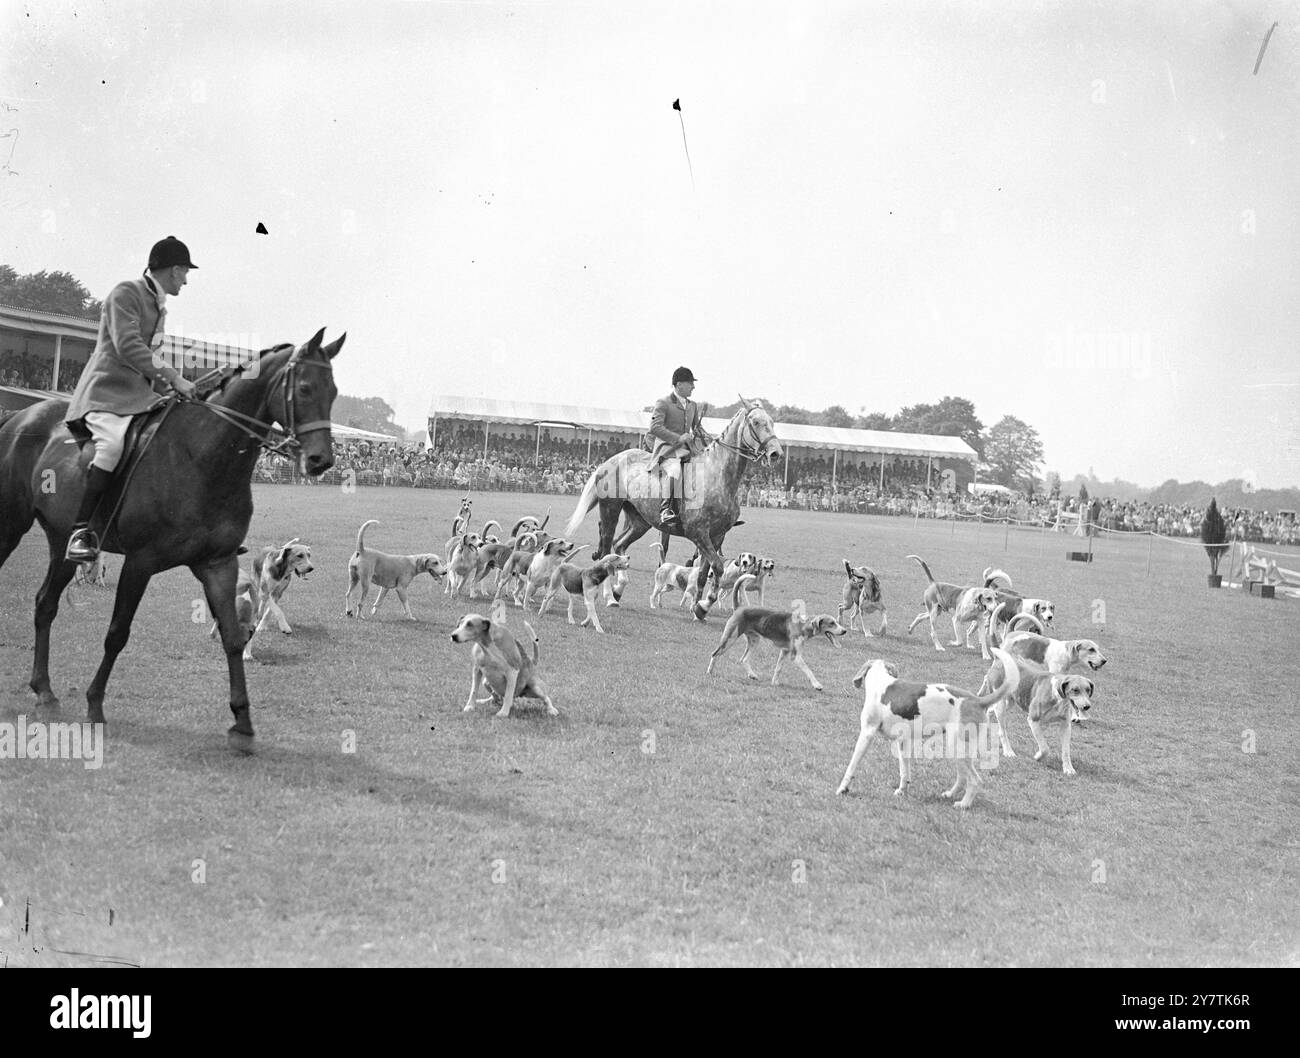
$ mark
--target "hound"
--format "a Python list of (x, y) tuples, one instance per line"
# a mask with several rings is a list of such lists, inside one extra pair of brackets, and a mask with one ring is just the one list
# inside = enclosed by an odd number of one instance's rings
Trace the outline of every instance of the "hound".
[[(525, 549), (532, 552), (552, 537), (541, 529), (549, 520), (550, 511), (548, 507), (546, 517), (540, 520), (534, 516), (524, 516), (516, 522), (507, 540), (501, 541), (488, 530), (493, 526), (503, 531), (499, 523), (494, 520), (486, 522), (479, 536), (480, 541), (476, 567), (469, 591), (471, 599), (478, 593), (479, 587), (493, 569), (497, 569), (497, 577), (491, 596), (484, 590), (484, 597), (500, 598), (503, 581), (512, 578), (516, 572), (506, 573), (507, 567), (521, 549), (521, 541), (525, 538), (531, 539), (531, 545)], [(448, 544), (449, 554), (455, 546), (455, 540)]]
[[(1011, 620), (1019, 616), (1028, 615), (1034, 617), (1041, 627), (1050, 626), (1054, 619), (1055, 608), (1053, 603), (1045, 599), (1025, 598), (1015, 591), (1001, 590), (998, 593), (998, 604), (988, 618), (988, 634), (984, 638), (986, 642), (1002, 644), (1009, 633), (1008, 625)], [(985, 650), (984, 660), (992, 660)]]
[(604, 582), (627, 568), (630, 561), (626, 555), (612, 553), (598, 560), (591, 567), (581, 568), (567, 562), (561, 562), (553, 571), (549, 583), (547, 593), (539, 608), (539, 614), (545, 614), (558, 591), (562, 588), (568, 594), (568, 624), (575, 624), (573, 610), (575, 599), (581, 595), (586, 603), (586, 616), (581, 625), (591, 624), (599, 634), (605, 631), (600, 623), (596, 603), (599, 588)]
[(654, 588), (650, 597), (650, 608), (662, 608), (661, 597), (671, 589), (687, 592), (690, 583), (698, 574), (698, 568), (690, 565), (682, 565), (662, 560), (663, 544), (658, 541), (649, 545), (650, 549), (658, 551), (661, 559), (655, 573)]
[[(498, 571), (497, 583), (500, 584), (500, 572), (516, 548), (516, 541), (512, 540), (502, 542), (487, 534), (488, 527), (498, 523), (490, 522), (485, 525), (481, 535), (483, 542), (477, 553), (476, 563), (469, 589), (469, 598), (475, 598), (481, 584), (494, 569)], [(484, 590), (484, 597), (490, 597), (488, 593)]]
[[(236, 581), (236, 599), (237, 621), (246, 634), (244, 660), (254, 660), (251, 650), (251, 641), (254, 635), (262, 630), (270, 619), (274, 618), (281, 632), (291, 634), (292, 630), (279, 605), (280, 601), (295, 575), (304, 578), (313, 571), (310, 548), (294, 539), (279, 547), (265, 547), (253, 557), (251, 575), (241, 567)], [(218, 624), (214, 620), (211, 631), (213, 638), (218, 637)]]
[(757, 566), (754, 572), (757, 578), (757, 586), (759, 594), (759, 605), (765, 605), (765, 588), (767, 579), (774, 574), (775, 563), (773, 559), (759, 556)]
[(965, 795), (952, 806), (963, 810), (969, 807), (981, 780), (977, 766), (980, 728), (987, 734), (989, 720), (987, 711), (1015, 691), (1018, 672), (1016, 660), (998, 648), (995, 653), (1006, 670), (1001, 682), (993, 693), (977, 696), (946, 684), (926, 683), (900, 680), (898, 666), (878, 659), (866, 662), (853, 678), (854, 686), (864, 689), (864, 704), (860, 719), (860, 732), (847, 768), (836, 792), (840, 795), (846, 793), (855, 772), (877, 730), (896, 743), (900, 779), (894, 796), (903, 796), (912, 776), (913, 741), (943, 734), (945, 756), (955, 757), (958, 770), (957, 782), (944, 793), (945, 798), (955, 798), (964, 785)]
[(508, 585), (518, 578), (524, 578), (533, 557), (539, 548), (538, 534), (534, 532), (524, 532), (516, 539), (514, 548), (499, 569), (494, 594), (495, 598), (501, 598)]
[[(251, 650), (251, 641), (257, 630), (258, 590), (256, 581), (241, 567), (238, 574), (235, 592), (236, 618), (238, 625), (245, 635), (245, 643), (242, 658), (246, 661), (256, 660)], [(219, 624), (214, 619), (209, 635), (214, 639), (219, 639)]]
[[(1030, 660), (1025, 659), (1005, 661), (1011, 655), (995, 648), (996, 659), (986, 678), (991, 681), (1001, 675), (1000, 668), (1010, 673), (1012, 665), (1019, 665), (1013, 698), (1026, 714), (1029, 726), (1037, 747), (1034, 759), (1040, 761), (1049, 750), (1040, 730), (1043, 723), (1063, 722), (1061, 746), (1062, 770), (1065, 775), (1075, 775), (1069, 748), (1072, 721), (1087, 714), (1095, 688), (1093, 681), (1083, 676), (1054, 673)], [(989, 710), (989, 718), (997, 721), (1002, 754), (1009, 758), (1016, 755), (1007, 738), (1002, 719), (1005, 702), (1000, 702)]]
[[(1085, 639), (1063, 640), (1052, 639), (1040, 634), (1023, 632), (1008, 635), (1003, 644), (1004, 649), (1015, 657), (1023, 658), (1044, 666), (1052, 673), (1063, 674), (1076, 667), (1086, 666), (1093, 672), (1099, 671), (1108, 661), (1095, 641)], [(1077, 713), (1072, 719), (1074, 723), (1081, 723), (1085, 717)]]
[(887, 613), (881, 598), (880, 582), (873, 570), (865, 566), (853, 567), (846, 558), (843, 562), (848, 579), (844, 586), (838, 616), (841, 621), (845, 611), (849, 611), (850, 619), (847, 627), (852, 630), (855, 620), (859, 623), (866, 639), (872, 637), (866, 626), (865, 615), (878, 611), (882, 614), (878, 635), (884, 637), (887, 633)]
[(563, 563), (591, 545), (577, 545), (562, 538), (554, 538), (549, 541), (534, 554), (525, 576), (522, 606), (526, 611), (532, 600), (532, 595), (535, 590), (549, 585), (554, 571)]
[[(365, 601), (372, 583), (381, 589), (370, 611), (372, 617), (389, 590), (395, 591), (408, 619), (415, 620), (405, 591), (416, 576), (426, 572), (436, 580), (445, 576), (446, 570), (439, 556), (432, 553), (399, 556), (366, 549), (364, 542), (364, 532), (371, 524), (379, 524), (378, 520), (368, 520), (359, 528), (356, 549), (348, 564), (349, 586), (345, 595), (345, 615), (361, 617)], [(354, 615), (352, 595), (359, 585), (361, 590)]]
[[(725, 565), (719, 584), (719, 595), (730, 593), (734, 596), (734, 589), (739, 578), (747, 574), (755, 574), (755, 584), (759, 584), (758, 577), (761, 560), (759, 556), (750, 552), (743, 552)], [(679, 609), (689, 603), (693, 605), (697, 597), (695, 576), (687, 580), (682, 598), (679, 602)], [(692, 559), (693, 574), (698, 575), (698, 567)]]
[(455, 599), (477, 571), (479, 551), (483, 544), (482, 538), (477, 533), (465, 533), (455, 541), (449, 554), (448, 573), (449, 594)]
[(807, 619), (802, 600), (795, 600), (790, 611), (739, 605), (739, 595), (744, 585), (738, 584), (733, 590), (733, 612), (725, 625), (722, 636), (709, 661), (707, 673), (711, 675), (718, 658), (743, 634), (748, 643), (741, 659), (750, 680), (759, 678), (748, 662), (748, 655), (760, 637), (774, 644), (780, 650), (771, 679), (772, 685), (776, 685), (782, 664), (790, 656), (808, 678), (814, 690), (824, 689), (803, 659), (801, 649), (804, 642), (816, 636), (825, 635), (829, 642), (834, 642), (833, 637), (846, 635), (847, 630), (828, 614)]
[(297, 537), (280, 546), (263, 548), (252, 560), (253, 581), (255, 586), (256, 621), (255, 632), (261, 632), (268, 621), (273, 618), (282, 634), (291, 634), (292, 630), (280, 606), (281, 600), (295, 576), (305, 579), (313, 570), (310, 547), (299, 542)]
[(458, 514), (454, 519), (451, 534), (453, 540), (468, 530), (472, 512), (472, 500), (467, 496), (462, 498)]
[(74, 574), (74, 582), (79, 586), (107, 587), (108, 559), (108, 553), (101, 551), (96, 559), (88, 562), (79, 563)]
[[(918, 555), (907, 555), (918, 562), (929, 580), (922, 599), (926, 610), (917, 616), (909, 626), (908, 634), (928, 616), (932, 640), (937, 651), (945, 651), (938, 639), (934, 623), (937, 616), (946, 611), (952, 612), (954, 638), (950, 645), (970, 647), (970, 635), (978, 629), (980, 633), (981, 654), (988, 654), (986, 617), (997, 605), (997, 592), (987, 584), (1000, 578), (1010, 579), (999, 570), (985, 569), (985, 587), (964, 587), (944, 582), (936, 582), (927, 565)], [(961, 629), (965, 625), (964, 639)]]
[(532, 642), (531, 658), (525, 645), (515, 638), (507, 626), (505, 602), (499, 599), (491, 608), (489, 617), (473, 614), (467, 614), (450, 636), (451, 641), (458, 644), (471, 643), (471, 684), (469, 696), (462, 711), (472, 711), (476, 703), (476, 693), (480, 687), (489, 695), (478, 702), (499, 701), (503, 704), (496, 716), (503, 718), (509, 717), (516, 696), (540, 699), (545, 705), (550, 716), (559, 715), (538, 675), (539, 641), (531, 625), (524, 623)]
[(620, 608), (622, 596), (630, 580), (628, 568), (620, 568), (615, 571), (613, 576), (606, 579), (601, 587), (605, 600), (605, 606), (612, 608)]

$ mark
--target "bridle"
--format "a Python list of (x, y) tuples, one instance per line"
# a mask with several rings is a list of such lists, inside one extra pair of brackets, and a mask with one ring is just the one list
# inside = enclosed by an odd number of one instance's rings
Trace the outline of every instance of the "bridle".
[(303, 347), (297, 347), (278, 372), (279, 378), (273, 381), (266, 398), (268, 403), (278, 387), (283, 386), (286, 423), (282, 438), (276, 442), (270, 439), (272, 434), (282, 432), (276, 430), (274, 424), (226, 407), (204, 401), (191, 402), (207, 409), (252, 437), (262, 448), (291, 459), (302, 444), (298, 435), (328, 428), (332, 425), (330, 419), (316, 420), (301, 424), (297, 422), (296, 394), (297, 374), (299, 369), (310, 366), (332, 372), (332, 365), (328, 362), (302, 359)]
[(752, 412), (762, 410), (760, 407), (743, 409), (744, 420), (739, 432), (737, 443), (727, 442), (721, 434), (713, 443), (738, 454), (743, 458), (754, 460), (761, 459), (771, 443), (778, 440), (774, 434), (765, 440), (760, 441), (756, 430), (749, 417)]

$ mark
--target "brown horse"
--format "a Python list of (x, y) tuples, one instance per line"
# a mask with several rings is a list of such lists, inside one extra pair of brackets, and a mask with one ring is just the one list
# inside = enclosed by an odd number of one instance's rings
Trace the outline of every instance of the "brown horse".
[[(784, 454), (770, 416), (759, 404), (741, 398), (742, 404), (720, 436), (683, 467), (684, 515), (670, 532), (693, 542), (703, 558), (696, 584), (695, 619), (702, 621), (716, 600), (723, 567), (720, 550), (724, 537), (739, 517), (738, 489), (750, 462), (763, 458), (770, 466)], [(613, 455), (594, 471), (580, 496), (575, 512), (562, 535), (570, 540), (592, 507), (600, 506), (599, 546), (593, 557), (597, 559), (613, 551), (624, 555), (636, 540), (657, 525), (664, 481), (651, 471), (649, 454), (636, 448)], [(620, 513), (625, 515), (624, 530), (615, 540), (614, 536)], [(707, 579), (709, 583), (707, 599), (703, 590)]]
[[(229, 670), (232, 748), (251, 753), (254, 743), (242, 655), (245, 637), (236, 619), (237, 554), (247, 533), (253, 509), (251, 487), (253, 468), (275, 422), (281, 423), (288, 436), (277, 448), (293, 450), (304, 473), (316, 477), (333, 465), (329, 413), (336, 394), (331, 363), (347, 335), (322, 346), (323, 328), (304, 347), (280, 346), (261, 352), (255, 364), (229, 372), (208, 401), (173, 401), (149, 415), (138, 457), (124, 459), (92, 525), (99, 532), (104, 550), (125, 555), (101, 663), (86, 692), (89, 722), (104, 723), (104, 692), (116, 658), (128, 641), (132, 619), (152, 576), (184, 564), (202, 584), (209, 609), (218, 623)], [(76, 564), (63, 558), (92, 449), (78, 447), (64, 420), (69, 402), (52, 398), (33, 405), (0, 424), (0, 566), (36, 520), (46, 532), (50, 556), (46, 577), (36, 597), (34, 662), (30, 684), (42, 707), (58, 707), (48, 672), (50, 630), (63, 590), (75, 574)], [(103, 524), (116, 509), (111, 526)]]

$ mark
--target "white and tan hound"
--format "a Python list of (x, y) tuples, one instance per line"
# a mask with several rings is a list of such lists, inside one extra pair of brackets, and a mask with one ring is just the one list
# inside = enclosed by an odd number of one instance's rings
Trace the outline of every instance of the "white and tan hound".
[(755, 680), (759, 678), (748, 662), (749, 653), (761, 637), (777, 647), (779, 652), (771, 679), (771, 684), (776, 685), (782, 665), (787, 657), (791, 657), (808, 678), (813, 689), (820, 691), (824, 689), (802, 657), (801, 649), (804, 643), (823, 634), (829, 642), (834, 642), (833, 637), (844, 636), (847, 631), (835, 618), (826, 613), (813, 618), (807, 618), (802, 600), (795, 600), (789, 612), (761, 607), (739, 605), (739, 595), (750, 575), (733, 588), (734, 611), (727, 620), (719, 643), (710, 658), (706, 673), (712, 675), (717, 659), (739, 638), (744, 635), (747, 644), (741, 659), (748, 677)]
[[(356, 550), (350, 558), (348, 566), (349, 584), (345, 597), (345, 615), (362, 617), (365, 601), (372, 583), (381, 589), (370, 611), (372, 617), (388, 592), (395, 590), (407, 619), (415, 620), (405, 591), (417, 575), (427, 573), (437, 581), (447, 573), (440, 557), (433, 553), (416, 554), (400, 556), (367, 549), (364, 540), (365, 530), (371, 525), (380, 523), (374, 519), (364, 522), (358, 532)], [(358, 587), (361, 591), (354, 610), (352, 596)]]
[[(1045, 667), (1022, 658), (1011, 662), (1019, 667), (1016, 687), (1011, 697), (1025, 713), (1037, 748), (1034, 759), (1039, 761), (1049, 752), (1040, 727), (1045, 723), (1061, 722), (1063, 728), (1061, 743), (1062, 770), (1065, 775), (1076, 775), (1070, 753), (1070, 736), (1074, 718), (1085, 716), (1090, 709), (1095, 686), (1092, 680), (1082, 676), (1053, 673)], [(1002, 701), (989, 710), (989, 717), (997, 721), (1002, 753), (1009, 758), (1016, 755), (1008, 739), (1002, 718), (1006, 703)], [(986, 679), (992, 681), (1003, 679), (1003, 671), (1010, 671), (1002, 659), (1008, 654), (995, 648), (997, 656)]]
[(845, 558), (843, 562), (848, 579), (843, 589), (838, 615), (841, 621), (845, 612), (849, 612), (848, 628), (852, 631), (855, 621), (859, 623), (865, 638), (871, 638), (873, 634), (867, 629), (866, 615), (877, 611), (881, 614), (878, 635), (884, 637), (887, 633), (887, 612), (883, 603), (880, 582), (875, 572), (865, 565), (854, 568)]
[[(471, 643), (471, 685), (469, 695), (463, 711), (473, 711), (476, 702), (501, 702), (501, 708), (495, 715), (504, 718), (509, 716), (516, 697), (538, 698), (545, 704), (548, 715), (559, 715), (538, 675), (539, 650), (537, 637), (530, 624), (523, 622), (532, 641), (531, 656), (527, 646), (516, 639), (507, 626), (505, 602), (497, 599), (487, 617), (477, 614), (467, 614), (450, 637), (452, 643)], [(488, 696), (476, 698), (480, 688)]]
[(927, 565), (918, 555), (907, 555), (919, 563), (930, 582), (923, 594), (923, 605), (927, 608), (913, 620), (908, 629), (909, 635), (921, 621), (928, 619), (933, 643), (938, 652), (945, 649), (939, 642), (934, 620), (942, 613), (951, 611), (954, 636), (951, 646), (970, 646), (971, 633), (979, 631), (981, 654), (987, 654), (987, 617), (997, 605), (997, 591), (988, 585), (1006, 576), (999, 570), (985, 569), (985, 587), (961, 586), (935, 580)]
[(902, 796), (912, 778), (912, 759), (921, 746), (934, 738), (942, 738), (942, 756), (955, 758), (958, 770), (957, 781), (943, 795), (951, 800), (965, 787), (964, 797), (954, 802), (954, 808), (968, 809), (981, 780), (977, 763), (982, 745), (990, 735), (988, 710), (1015, 691), (1018, 663), (1009, 655), (995, 647), (997, 656), (1005, 663), (1005, 675), (995, 690), (987, 695), (975, 695), (948, 684), (900, 680), (898, 667), (880, 659), (867, 661), (852, 681), (865, 692), (859, 734), (849, 763), (836, 792), (845, 794), (866, 750), (877, 731), (892, 741), (899, 761), (899, 783), (894, 795)]

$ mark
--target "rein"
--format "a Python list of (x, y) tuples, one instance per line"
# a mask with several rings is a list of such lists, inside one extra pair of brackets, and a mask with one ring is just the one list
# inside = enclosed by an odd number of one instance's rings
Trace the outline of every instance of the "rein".
[[(296, 372), (299, 367), (312, 366), (332, 372), (332, 364), (299, 360), (300, 350), (295, 350), (279, 373), (279, 381), (273, 381), (267, 399), (274, 393), (277, 386), (284, 385), (287, 429), (283, 431), (276, 430), (274, 424), (226, 407), (204, 401), (192, 401), (197, 405), (205, 408), (251, 437), (262, 447), (271, 452), (290, 458), (293, 450), (302, 447), (298, 434), (331, 427), (331, 420), (317, 420), (302, 424), (296, 423)], [(270, 441), (269, 434), (282, 433), (282, 440)]]
[[(755, 409), (743, 409), (744, 420), (739, 432), (742, 434), (739, 443), (734, 444), (725, 440), (721, 434), (712, 443), (737, 454), (746, 459), (755, 460), (760, 459), (767, 442), (758, 445), (758, 439), (749, 420), (749, 412)], [(743, 434), (746, 430), (750, 431), (751, 443), (747, 448)]]

